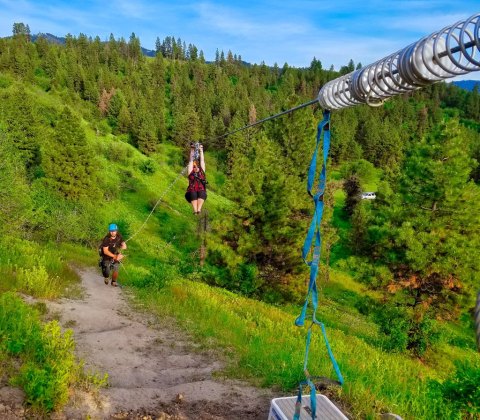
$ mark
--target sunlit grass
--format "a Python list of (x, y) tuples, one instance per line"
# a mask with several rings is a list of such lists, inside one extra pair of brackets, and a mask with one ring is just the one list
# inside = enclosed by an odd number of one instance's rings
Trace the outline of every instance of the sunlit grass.
[[(182, 280), (168, 282), (165, 288), (158, 291), (147, 289), (138, 290), (138, 298), (161, 317), (174, 317), (178, 324), (206, 346), (223, 349), (223, 353), (234, 357), (234, 361), (227, 365), (226, 375), (248, 378), (265, 386), (271, 386), (293, 393), (297, 383), (303, 376), (302, 371), (306, 329), (294, 327), (293, 307), (287, 311), (200, 283)], [(430, 398), (428, 384), (429, 378), (444, 378), (449, 372), (450, 364), (435, 369), (419, 360), (400, 354), (384, 352), (373, 344), (378, 333), (376, 325), (359, 314), (332, 303), (320, 307), (318, 318), (325, 322), (330, 343), (345, 380), (345, 386), (335, 393), (350, 409), (352, 418), (373, 418), (382, 412), (397, 412), (405, 418), (430, 419), (434, 413), (440, 413), (448, 418), (459, 418), (459, 413), (451, 412), (442, 402)], [(327, 355), (320, 330), (316, 330), (312, 341), (309, 368), (310, 374), (335, 377)], [(474, 351), (465, 350), (460, 353), (452, 351), (451, 357), (478, 357)]]

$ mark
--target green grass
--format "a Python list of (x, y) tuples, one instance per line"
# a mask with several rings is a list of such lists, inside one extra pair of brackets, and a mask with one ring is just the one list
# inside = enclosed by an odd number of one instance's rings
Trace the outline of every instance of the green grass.
[[(172, 185), (185, 164), (183, 151), (170, 144), (162, 144), (156, 153), (147, 158), (127, 143), (125, 137), (116, 137), (111, 134), (97, 135), (96, 129), (84, 121), (88, 141), (95, 148), (97, 163), (108, 183), (105, 193), (105, 202), (98, 205), (95, 215), (105, 226), (111, 222), (117, 223), (128, 242), (127, 256), (120, 274), (120, 283), (132, 290), (137, 299), (165, 320), (172, 318), (206, 347), (216, 349), (232, 362), (227, 364), (224, 375), (249, 379), (254, 383), (277, 388), (279, 393), (294, 394), (297, 382), (304, 377), (302, 371), (306, 329), (294, 327), (294, 320), (299, 313), (298, 306), (276, 307), (188, 279), (198, 279), (201, 274), (198, 262), (199, 239), (196, 233), (196, 221), (184, 196), (187, 180), (182, 176)], [(345, 387), (329, 390), (330, 394), (346, 408), (351, 418), (375, 418), (383, 411), (396, 412), (406, 419), (459, 418), (460, 413), (431, 392), (429, 379), (443, 380), (451, 374), (456, 360), (479, 361), (469, 327), (461, 323), (446, 324), (438, 350), (428, 352), (423, 360), (410, 358), (408, 354), (389, 353), (382, 350), (383, 336), (376, 324), (355, 309), (355, 305), (368, 297), (379, 300), (381, 296), (357, 283), (346, 273), (338, 271), (337, 262), (349, 256), (347, 243), (350, 223), (343, 213), (345, 194), (342, 190), (336, 190), (333, 218), (341, 239), (333, 249), (331, 282), (320, 285), (320, 298), (317, 318), (326, 323), (328, 337), (345, 379)], [(0, 292), (14, 290), (48, 299), (75, 294), (78, 280), (74, 267), (95, 266), (98, 259), (95, 242), (89, 248), (79, 244), (42, 244), (18, 239), (4, 240), (0, 241)], [(222, 196), (225, 178), (215, 156), (206, 153), (209, 197), (205, 205), (211, 224), (219, 219), (219, 215), (231, 211), (233, 204)], [(44, 383), (38, 366), (13, 375), (23, 375), (24, 380), (16, 382), (34, 396), (31, 402), (48, 410), (64, 402), (64, 393), (41, 402), (48, 393), (31, 384)], [(316, 329), (311, 349), (309, 369), (313, 375), (334, 376), (320, 332)], [(54, 325), (44, 326), (36, 316), (24, 315), (25, 320), (34, 319), (36, 335), (48, 330), (45, 342), (65, 343), (66, 348), (72, 348), (68, 335), (62, 337)], [(62, 102), (59, 97), (38, 89), (35, 93), (44, 107), (60, 108)], [(4, 351), (0, 353), (0, 373), (11, 369), (11, 354)], [(6, 330), (15, 330), (13, 318), (9, 318)], [(83, 380), (75, 374), (67, 382)], [(19, 319), (18, 329), (24, 324), (23, 315)], [(341, 179), (338, 171), (333, 173), (334, 179)], [(98, 242), (106, 232), (98, 231)], [(31, 308), (20, 311), (35, 311)]]
[(40, 413), (50, 412), (63, 406), (68, 400), (70, 387), (78, 380), (80, 372), (74, 352), (75, 347), (71, 330), (61, 333), (61, 329), (56, 320), (42, 325), (38, 312), (34, 308), (29, 306), (13, 293), (5, 293), (0, 298), (0, 358), (3, 369), (12, 384), (22, 387), (25, 392), (27, 402)]
[(0, 274), (2, 278), (0, 285), (0, 292), (15, 290), (40, 298), (53, 299), (64, 295), (69, 288), (73, 291), (78, 280), (78, 275), (69, 263), (69, 257), (54, 245), (41, 245), (31, 241), (12, 238), (4, 238), (0, 243)]
[[(284, 309), (275, 307), (239, 296), (221, 289), (211, 287), (201, 283), (184, 280), (170, 280), (162, 290), (136, 289), (137, 296), (149, 309), (165, 319), (175, 318), (178, 324), (206, 346), (212, 348), (220, 348), (225, 355), (233, 356), (234, 361), (228, 365), (225, 373), (230, 376), (247, 378), (264, 386), (272, 386), (294, 394), (294, 389), (298, 381), (303, 378), (302, 368), (304, 352), (305, 328), (294, 327), (295, 314), (292, 307)], [(352, 418), (375, 418), (381, 412), (397, 412), (405, 418), (426, 419), (435, 418), (435, 413), (446, 418), (460, 418), (460, 414), (441, 401), (431, 399), (428, 383), (429, 379), (441, 379), (446, 377), (451, 369), (454, 358), (479, 359), (473, 350), (458, 351), (449, 346), (451, 359), (441, 367), (434, 369), (424, 362), (399, 354), (384, 352), (374, 344), (379, 334), (376, 326), (354, 311), (340, 304), (329, 300), (321, 302), (318, 318), (326, 323), (328, 336), (334, 353), (345, 379), (345, 387), (331, 392), (347, 406)], [(308, 367), (311, 374), (335, 377), (319, 330), (315, 330)]]
[[(141, 172), (140, 163), (146, 158), (135, 151), (127, 151), (131, 146), (118, 144), (118, 161), (107, 160), (108, 152), (99, 156), (112, 168), (112, 175), (120, 171), (129, 171), (129, 176), (121, 181), (130, 183), (132, 189), (121, 192), (101, 214), (102, 219), (120, 222), (125, 238), (137, 234), (128, 244), (127, 256), (121, 275), (121, 283), (130, 288), (141, 302), (164, 319), (174, 319), (206, 347), (218, 349), (223, 355), (234, 360), (223, 373), (229, 376), (247, 378), (254, 383), (278, 388), (280, 393), (294, 393), (295, 386), (302, 377), (305, 329), (294, 328), (293, 322), (300, 309), (294, 305), (278, 308), (200, 283), (178, 279), (198, 277), (198, 254), (199, 240), (196, 235), (196, 222), (183, 196), (187, 181), (183, 178), (170, 185), (183, 167), (180, 151), (167, 143), (152, 158), (156, 164), (155, 173), (147, 175)], [(374, 418), (383, 411), (397, 412), (405, 418), (427, 419), (435, 416), (460, 417), (442, 400), (431, 395), (428, 379), (445, 379), (453, 369), (454, 359), (474, 360), (477, 356), (469, 346), (457, 347), (458, 342), (466, 338), (459, 332), (452, 332), (436, 352), (431, 352), (421, 361), (402, 354), (388, 353), (381, 350), (384, 337), (376, 324), (355, 309), (355, 304), (367, 297), (381, 299), (376, 292), (368, 291), (346, 274), (333, 270), (330, 283), (322, 285), (317, 317), (327, 325), (327, 333), (346, 382), (343, 388), (329, 392), (347, 408), (352, 418)], [(221, 212), (227, 211), (233, 205), (220, 195), (224, 182), (216, 165), (214, 156), (207, 156), (212, 185), (206, 207), (213, 222)], [(334, 221), (342, 238), (333, 251), (333, 263), (348, 255), (345, 245), (350, 226), (342, 211), (345, 195), (341, 189), (335, 193)], [(316, 331), (312, 347), (309, 369), (312, 374), (334, 377), (320, 332)], [(160, 196), (162, 200), (145, 225), (143, 223)], [(106, 137), (105, 148), (110, 151), (116, 140)]]

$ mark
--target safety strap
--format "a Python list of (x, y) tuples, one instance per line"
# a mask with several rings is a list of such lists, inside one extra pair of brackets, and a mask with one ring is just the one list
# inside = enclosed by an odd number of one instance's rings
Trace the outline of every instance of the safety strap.
[[(324, 324), (316, 319), (316, 312), (318, 305), (318, 294), (316, 281), (320, 259), (321, 245), (321, 232), (320, 230), (324, 207), (324, 203), (323, 199), (326, 185), (326, 168), (330, 144), (330, 111), (324, 111), (324, 118), (318, 125), (315, 149), (310, 164), (307, 183), (307, 190), (309, 194), (313, 199), (315, 208), (313, 217), (309, 227), (302, 251), (302, 257), (305, 262), (310, 268), (310, 276), (308, 289), (306, 299), (300, 314), (295, 321), (296, 326), (304, 326), (310, 300), (312, 307), (312, 321), (307, 333), (305, 354), (304, 361), (304, 371), (306, 379), (300, 382), (295, 411), (294, 420), (299, 420), (302, 403), (302, 387), (308, 385), (310, 388), (310, 395), (312, 419), (316, 417), (316, 391), (312, 376), (308, 373), (308, 358), (312, 332), (312, 328), (316, 325), (321, 328), (326, 347), (340, 385), (343, 385), (343, 378), (328, 341)], [(317, 190), (315, 194), (312, 194), (316, 173), (318, 150), (321, 142), (323, 133), (323, 165), (318, 180)], [(311, 260), (308, 260), (308, 256), (313, 246), (313, 252)]]
[(475, 320), (476, 339), (477, 343), (477, 348), (480, 353), (480, 289), (477, 295), (477, 298), (474, 316)]

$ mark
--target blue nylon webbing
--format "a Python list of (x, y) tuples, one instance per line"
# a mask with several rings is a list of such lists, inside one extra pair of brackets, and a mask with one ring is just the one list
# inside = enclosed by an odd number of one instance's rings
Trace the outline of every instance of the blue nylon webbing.
[[(330, 144), (330, 132), (329, 128), (330, 118), (330, 112), (325, 110), (323, 119), (318, 126), (316, 140), (316, 144), (310, 164), (307, 183), (307, 191), (314, 201), (315, 210), (304, 243), (302, 251), (302, 257), (305, 262), (310, 268), (310, 273), (309, 284), (306, 298), (300, 314), (295, 321), (296, 326), (304, 326), (309, 303), (311, 302), (313, 312), (312, 315), (312, 321), (307, 333), (304, 363), (305, 380), (300, 382), (295, 411), (294, 420), (299, 420), (300, 416), (302, 395), (302, 387), (306, 385), (310, 386), (310, 397), (312, 416), (313, 420), (316, 415), (316, 389), (308, 370), (308, 359), (311, 340), (312, 329), (314, 325), (318, 325), (321, 329), (328, 353), (338, 379), (340, 384), (343, 385), (343, 378), (328, 341), (324, 324), (316, 319), (316, 312), (318, 305), (318, 294), (316, 281), (320, 259), (321, 245), (321, 234), (320, 227), (324, 208), (323, 197), (326, 185), (326, 168)], [(315, 179), (317, 164), (317, 156), (319, 147), (321, 142), (323, 133), (323, 162), (321, 171), (318, 180), (317, 190), (315, 194), (312, 194)], [(312, 249), (313, 244), (313, 252), (311, 260), (308, 260), (308, 256)]]

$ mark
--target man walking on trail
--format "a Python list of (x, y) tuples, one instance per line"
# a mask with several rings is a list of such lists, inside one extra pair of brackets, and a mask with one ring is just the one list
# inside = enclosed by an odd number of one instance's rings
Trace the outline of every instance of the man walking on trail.
[(108, 285), (110, 276), (110, 272), (112, 272), (111, 286), (117, 287), (118, 272), (119, 270), (120, 262), (123, 257), (120, 251), (128, 247), (122, 237), (118, 232), (118, 226), (113, 223), (109, 225), (109, 234), (105, 236), (101, 244), (102, 254), (102, 262), (101, 266), (105, 284)]

